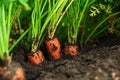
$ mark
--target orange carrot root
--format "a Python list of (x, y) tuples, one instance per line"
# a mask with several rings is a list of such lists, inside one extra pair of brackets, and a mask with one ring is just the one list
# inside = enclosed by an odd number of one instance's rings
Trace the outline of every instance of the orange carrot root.
[(60, 59), (61, 56), (60, 55), (61, 48), (60, 43), (58, 39), (59, 38), (52, 38), (54, 39), (46, 40), (46, 42), (45, 42), (47, 50), (49, 54), (49, 57), (51, 60)]
[(38, 50), (38, 51), (34, 53), (29, 55), (28, 58), (28, 60), (32, 63), (37, 65), (38, 64), (42, 63), (44, 60), (44, 56), (42, 52), (43, 51)]

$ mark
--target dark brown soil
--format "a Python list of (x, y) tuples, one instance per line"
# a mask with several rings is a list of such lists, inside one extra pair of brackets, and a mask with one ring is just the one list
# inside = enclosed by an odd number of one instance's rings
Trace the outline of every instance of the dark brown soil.
[[(78, 56), (69, 58), (63, 58), (63, 54), (61, 59), (56, 61), (50, 61), (46, 59), (45, 60), (44, 62), (38, 65), (34, 65), (29, 62), (28, 62), (26, 57), (27, 53), (22, 47), (20, 50), (20, 48), (15, 51), (13, 56), (13, 60), (14, 60), (20, 63), (24, 69), (26, 78), (26, 80), (120, 80), (120, 39), (115, 37), (116, 36), (107, 36), (100, 39), (93, 43), (91, 43), (82, 48), (80, 48), (80, 52)], [(45, 54), (44, 50), (43, 51)]]

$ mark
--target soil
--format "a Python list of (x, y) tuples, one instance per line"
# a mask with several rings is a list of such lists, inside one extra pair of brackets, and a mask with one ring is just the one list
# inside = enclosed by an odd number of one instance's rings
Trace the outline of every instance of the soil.
[[(26, 78), (26, 80), (120, 80), (120, 39), (113, 35), (109, 35), (111, 36), (105, 36), (93, 42), (92, 42), (81, 48), (80, 47), (80, 52), (77, 57), (72, 57), (66, 58), (63, 54), (61, 60), (51, 61), (47, 59), (42, 63), (38, 65), (34, 65), (29, 62), (26, 57), (27, 51), (21, 46), (20, 48), (16, 49), (13, 56), (13, 60), (20, 63), (24, 69)], [(43, 50), (43, 53), (45, 53), (45, 50)], [(63, 53), (62, 51), (61, 54)]]

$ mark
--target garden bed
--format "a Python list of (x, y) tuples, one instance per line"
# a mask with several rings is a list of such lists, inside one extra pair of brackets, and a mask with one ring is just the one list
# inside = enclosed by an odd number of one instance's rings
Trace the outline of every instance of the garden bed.
[[(76, 0), (44, 0), (46, 1), (38, 0), (1, 0), (0, 3), (0, 43), (0, 80), (120, 80), (120, 70), (119, 66), (120, 56), (120, 17), (120, 11), (118, 8), (120, 5), (119, 1), (107, 0)], [(23, 71), (24, 68), (24, 73)], [(25, 76), (24, 74), (25, 71)]]
[[(80, 53), (79, 55), (75, 57), (67, 58), (63, 57), (63, 54), (61, 59), (56, 61), (50, 61), (46, 59), (45, 60), (44, 62), (38, 65), (34, 65), (29, 62), (26, 57), (27, 52), (26, 51), (25, 49), (21, 47), (21, 49), (19, 46), (19, 49), (15, 50), (13, 57), (13, 61), (14, 60), (20, 63), (24, 69), (26, 78), (26, 80), (120, 80), (120, 60), (120, 42), (118, 38), (117, 38), (113, 35), (105, 37), (104, 37), (100, 39), (93, 43), (91, 43), (88, 45), (82, 48), (80, 48)], [(45, 52), (44, 49), (43, 52)]]

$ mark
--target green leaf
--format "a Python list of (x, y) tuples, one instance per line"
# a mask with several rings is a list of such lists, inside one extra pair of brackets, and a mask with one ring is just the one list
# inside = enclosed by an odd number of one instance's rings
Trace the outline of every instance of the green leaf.
[(22, 4), (25, 8), (26, 10), (30, 10), (31, 9), (29, 5), (27, 4), (28, 0), (18, 0), (20, 4)]

